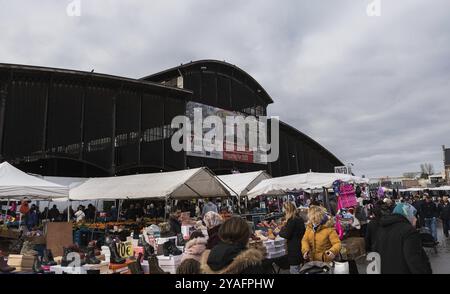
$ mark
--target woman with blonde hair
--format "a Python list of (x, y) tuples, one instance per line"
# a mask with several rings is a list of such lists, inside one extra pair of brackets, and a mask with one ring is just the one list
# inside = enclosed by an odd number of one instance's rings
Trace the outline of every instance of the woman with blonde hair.
[(285, 219), (281, 230), (279, 235), (287, 240), (287, 250), (288, 260), (290, 267), (290, 274), (298, 274), (300, 269), (300, 265), (302, 261), (301, 241), (305, 232), (305, 227), (304, 220), (298, 215), (297, 210), (295, 206), (292, 202), (285, 202), (283, 205), (283, 209), (285, 213)]
[(334, 227), (334, 222), (323, 207), (315, 206), (310, 206), (308, 213), (308, 222), (305, 233), (302, 240), (302, 253), (305, 260), (315, 261), (330, 262), (334, 260), (341, 250), (341, 242)]

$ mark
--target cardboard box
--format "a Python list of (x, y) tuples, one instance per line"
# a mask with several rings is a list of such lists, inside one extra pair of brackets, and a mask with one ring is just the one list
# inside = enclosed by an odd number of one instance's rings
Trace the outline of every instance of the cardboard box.
[(171, 274), (176, 274), (176, 272), (177, 266), (160, 266), (163, 271), (168, 272)]
[(158, 265), (159, 263), (160, 267), (165, 266), (177, 266), (181, 264), (182, 256), (183, 255), (173, 256), (165, 256), (161, 255), (163, 256), (157, 256), (158, 260)]
[(34, 256), (16, 255), (9, 255), (7, 264), (12, 267), (16, 267), (16, 271), (31, 271), (34, 263), (35, 258)]
[(351, 237), (342, 241), (342, 247), (341, 252), (344, 258), (350, 260), (354, 260), (366, 254), (365, 247), (365, 242), (364, 238), (358, 237)]
[(73, 230), (72, 223), (54, 222), (50, 222), (52, 223), (47, 223), (46, 228), (46, 240), (47, 248), (51, 250), (54, 256), (63, 256), (63, 247), (68, 247), (73, 245)]

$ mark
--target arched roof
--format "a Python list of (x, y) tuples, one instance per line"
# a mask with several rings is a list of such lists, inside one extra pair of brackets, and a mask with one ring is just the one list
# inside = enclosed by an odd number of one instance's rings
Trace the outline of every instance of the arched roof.
[(318, 150), (319, 150), (325, 154), (330, 160), (330, 161), (334, 161), (336, 165), (344, 165), (336, 156), (316, 141), (307, 135), (290, 125), (284, 122), (280, 121), (280, 127), (289, 132), (294, 136), (295, 136), (309, 143)]
[(191, 61), (190, 63), (184, 64), (144, 77), (141, 80), (156, 82), (161, 82), (175, 77), (180, 76), (180, 72), (183, 73), (196, 68), (201, 70), (203, 66), (204, 67), (212, 66), (220, 70), (225, 73), (229, 73), (232, 77), (234, 71), (241, 75), (245, 77), (250, 87), (254, 88), (256, 90), (260, 90), (261, 97), (265, 100), (268, 105), (274, 102), (270, 96), (267, 92), (252, 76), (242, 69), (232, 64), (228, 63), (224, 61), (214, 60), (200, 60), (198, 61)]
[(93, 81), (107, 81), (132, 85), (146, 88), (158, 91), (164, 91), (172, 93), (177, 96), (189, 95), (193, 92), (186, 89), (181, 89), (164, 85), (146, 80), (129, 78), (100, 73), (66, 69), (27, 65), (15, 64), (0, 63), (0, 71), (4, 70), (11, 71), (14, 73), (20, 73), (22, 72), (42, 75), (43, 74), (48, 74), (56, 76), (64, 76), (74, 78), (88, 78)]

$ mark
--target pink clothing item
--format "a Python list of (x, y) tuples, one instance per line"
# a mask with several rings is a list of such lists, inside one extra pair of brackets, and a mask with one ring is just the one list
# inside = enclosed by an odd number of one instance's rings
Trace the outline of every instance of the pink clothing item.
[(201, 257), (204, 251), (206, 250), (207, 238), (196, 238), (186, 243), (185, 248), (185, 252), (183, 253), (182, 260), (183, 261), (187, 259), (194, 259), (200, 262)]

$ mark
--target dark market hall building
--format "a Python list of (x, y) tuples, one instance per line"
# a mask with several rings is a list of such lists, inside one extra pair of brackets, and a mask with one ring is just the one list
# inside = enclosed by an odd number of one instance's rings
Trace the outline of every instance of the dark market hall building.
[(228, 174), (235, 170), (242, 172), (266, 170), (275, 177), (311, 171), (318, 172), (333, 172), (335, 166), (343, 165), (334, 155), (312, 139), (286, 123), (280, 122), (280, 152), (278, 161), (266, 164), (257, 161), (228, 158), (218, 158), (191, 156), (185, 152), (174, 152), (171, 147), (171, 137), (175, 131), (170, 127), (173, 117), (186, 114), (188, 105), (203, 105), (215, 109), (257, 116), (266, 115), (267, 106), (273, 102), (270, 96), (258, 82), (242, 69), (228, 63), (212, 60), (193, 62), (139, 79), (134, 79), (80, 71), (8, 64), (0, 64), (0, 161), (8, 161), (26, 172), (50, 176), (81, 177), (93, 177), (171, 171), (206, 166), (218, 174)]

